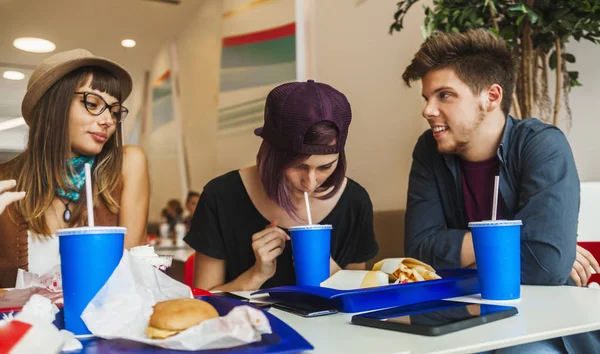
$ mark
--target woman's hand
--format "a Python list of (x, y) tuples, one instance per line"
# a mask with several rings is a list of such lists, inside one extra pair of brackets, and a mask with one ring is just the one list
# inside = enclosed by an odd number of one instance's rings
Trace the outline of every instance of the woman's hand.
[(14, 202), (18, 201), (24, 198), (26, 194), (24, 191), (18, 192), (8, 191), (12, 189), (16, 186), (16, 180), (5, 180), (0, 182), (0, 214), (2, 214), (7, 207)]
[(266, 229), (257, 233), (252, 236), (252, 249), (253, 249), (256, 261), (252, 269), (255, 276), (259, 282), (263, 283), (269, 279), (275, 274), (276, 268), (276, 260), (279, 255), (281, 255), (285, 247), (285, 242), (291, 238), (281, 229), (277, 227), (277, 222), (273, 222), (266, 227)]

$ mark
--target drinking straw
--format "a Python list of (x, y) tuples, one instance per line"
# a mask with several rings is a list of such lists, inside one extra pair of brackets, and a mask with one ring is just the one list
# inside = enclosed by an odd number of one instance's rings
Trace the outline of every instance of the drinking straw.
[(86, 192), (87, 205), (88, 217), (88, 227), (94, 227), (93, 201), (92, 191), (91, 170), (90, 164), (86, 162), (85, 167)]
[(309, 201), (308, 194), (305, 190), (304, 195), (305, 202), (307, 213), (308, 221), (309, 225), (312, 225), (312, 219), (311, 215)]
[(492, 220), (496, 220), (497, 218), (497, 205), (498, 201), (499, 181), (499, 176), (497, 175), (495, 176), (494, 185), (493, 203), (492, 210)]

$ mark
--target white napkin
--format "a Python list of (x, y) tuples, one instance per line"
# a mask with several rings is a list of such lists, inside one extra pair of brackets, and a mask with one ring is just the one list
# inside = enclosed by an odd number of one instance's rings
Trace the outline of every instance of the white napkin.
[(82, 313), (82, 318), (90, 331), (96, 336), (108, 339), (121, 338), (176, 350), (196, 350), (234, 347), (243, 344), (259, 341), (262, 333), (272, 333), (268, 320), (262, 311), (246, 306), (237, 307), (226, 316), (205, 321), (172, 337), (160, 340), (150, 339), (144, 334), (155, 303), (161, 301), (180, 298), (192, 298), (190, 288), (165, 274), (146, 262), (135, 258), (125, 251), (121, 261), (107, 282)]
[(379, 271), (355, 270), (340, 270), (320, 284), (321, 287), (331, 288), (339, 290), (350, 290), (362, 288), (376, 287), (380, 286), (389, 285), (389, 277), (386, 273)]

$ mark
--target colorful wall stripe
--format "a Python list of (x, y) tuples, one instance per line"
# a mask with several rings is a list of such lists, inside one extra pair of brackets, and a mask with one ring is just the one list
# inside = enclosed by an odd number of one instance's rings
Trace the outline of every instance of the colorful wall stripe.
[[(223, 38), (220, 79), (220, 93), (224, 93), (263, 86), (267, 86), (295, 80), (296, 76), (296, 49), (295, 22), (259, 31)], [(219, 129), (226, 129), (241, 125), (262, 121), (265, 96), (261, 94), (261, 98), (254, 97), (250, 100), (237, 103), (219, 110)]]

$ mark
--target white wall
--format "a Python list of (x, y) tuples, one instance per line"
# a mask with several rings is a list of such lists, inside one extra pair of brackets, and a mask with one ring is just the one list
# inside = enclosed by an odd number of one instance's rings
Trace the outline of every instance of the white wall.
[[(217, 97), (219, 89), (219, 74), (222, 4), (220, 0), (204, 0), (203, 4), (183, 31), (174, 38), (179, 66), (179, 86), (181, 94), (181, 129), (174, 120), (154, 131), (149, 123), (148, 129), (153, 132), (148, 135), (147, 151), (150, 170), (151, 192), (149, 220), (156, 221), (162, 208), (168, 199), (175, 198), (181, 199), (187, 192), (181, 184), (182, 170), (177, 139), (184, 139), (185, 149), (188, 155), (190, 182), (189, 188), (201, 191), (203, 185), (215, 176), (216, 152)], [(168, 43), (164, 45), (156, 59), (150, 77), (150, 83), (161, 76), (166, 70), (171, 68)], [(151, 106), (148, 119), (151, 124)]]
[(418, 8), (412, 9), (412, 16), (405, 21), (405, 31), (390, 36), (388, 32), (396, 7), (396, 1), (369, 0), (356, 7), (355, 1), (339, 0), (315, 1), (312, 45), (314, 65), (314, 78), (334, 86), (346, 95), (353, 109), (353, 117), (346, 149), (348, 160), (348, 176), (356, 180), (368, 190), (376, 210), (405, 209), (407, 187), (412, 151), (418, 137), (428, 126), (420, 115), (423, 104), (418, 83), (410, 89), (406, 88), (401, 80), (402, 73), (423, 41), (419, 30), (425, 14)]
[(597, 136), (600, 131), (600, 119), (597, 105), (600, 95), (600, 73), (598, 69), (598, 58), (600, 58), (600, 46), (586, 41), (576, 42), (567, 44), (567, 50), (576, 57), (576, 63), (569, 66), (569, 70), (579, 71), (579, 80), (584, 86), (573, 88), (569, 97), (573, 119), (572, 127), (567, 136), (572, 147), (581, 181), (600, 181), (600, 141)]
[[(255, 5), (227, 17), (223, 19), (222, 36), (225, 37), (239, 35), (261, 31), (270, 28), (277, 27), (294, 22), (294, 0), (282, 0), (254, 4)], [(236, 128), (219, 131), (217, 137), (216, 175), (219, 175), (237, 169), (256, 164), (256, 155), (263, 139), (254, 135), (253, 130), (262, 125), (262, 121), (255, 124), (247, 124)], [(259, 97), (265, 97), (276, 84), (267, 85), (219, 93), (219, 108), (227, 107), (232, 104)], [(249, 3), (249, 0), (223, 0), (223, 14), (225, 14), (240, 8)]]

